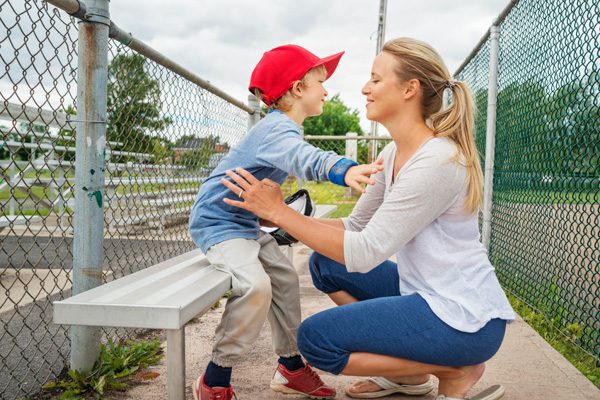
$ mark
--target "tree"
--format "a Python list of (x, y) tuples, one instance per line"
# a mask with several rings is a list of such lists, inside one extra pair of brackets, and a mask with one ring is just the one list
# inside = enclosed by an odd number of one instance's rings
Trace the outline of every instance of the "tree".
[(550, 93), (540, 83), (532, 81), (514, 82), (499, 91), (497, 105), (495, 174), (500, 178), (495, 185), (495, 189), (514, 189), (517, 185), (522, 187), (544, 188), (553, 187), (557, 189), (589, 186), (598, 173), (598, 144), (600, 140), (598, 85), (600, 71), (593, 67), (581, 76), (567, 83)]
[(552, 147), (552, 163), (553, 171), (564, 177), (591, 178), (598, 174), (600, 133), (600, 102), (597, 98), (600, 84), (600, 68), (593, 66), (585, 75), (562, 86), (549, 98), (547, 107), (548, 111), (545, 121), (548, 134), (547, 140)]
[(323, 135), (332, 136), (330, 135), (342, 136), (349, 132), (355, 132), (359, 134), (364, 134), (360, 126), (359, 111), (356, 109), (351, 109), (345, 105), (337, 93), (329, 100), (325, 101), (323, 108), (323, 113), (319, 116), (307, 118), (303, 123), (304, 131), (305, 135)]
[[(360, 126), (359, 111), (356, 109), (351, 109), (345, 105), (338, 93), (330, 99), (324, 102), (322, 115), (307, 118), (303, 123), (304, 131), (305, 135), (343, 136), (347, 133), (351, 132), (355, 132), (362, 136), (363, 132)], [(332, 141), (322, 141), (315, 145), (326, 150), (332, 150), (341, 155), (345, 154), (345, 141), (338, 140)]]
[(196, 147), (190, 148), (182, 153), (179, 162), (182, 165), (194, 167), (201, 167), (205, 168), (209, 166), (210, 157), (218, 153), (226, 153), (229, 149), (229, 145), (221, 143), (219, 135), (212, 134), (200, 139), (193, 136), (184, 136), (190, 138), (176, 144), (179, 145), (184, 145), (191, 140), (196, 140)]
[(117, 149), (127, 151), (145, 153), (152, 152), (156, 147), (155, 138), (173, 121), (169, 118), (161, 115), (162, 103), (159, 82), (149, 76), (145, 68), (146, 59), (137, 53), (130, 55), (118, 55), (110, 62), (108, 74), (109, 78), (108, 91), (107, 140), (124, 143)]
[(541, 84), (532, 81), (513, 82), (498, 92), (497, 103), (495, 174), (501, 178), (495, 186), (498, 190), (514, 188), (517, 182), (528, 187), (539, 183), (545, 170), (549, 155), (547, 151), (547, 134), (544, 124), (546, 114), (547, 96)]

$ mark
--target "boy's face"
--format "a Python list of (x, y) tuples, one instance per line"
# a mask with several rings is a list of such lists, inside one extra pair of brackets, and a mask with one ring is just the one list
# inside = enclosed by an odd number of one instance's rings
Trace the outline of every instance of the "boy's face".
[(304, 83), (302, 86), (302, 96), (300, 99), (307, 116), (315, 116), (320, 115), (323, 111), (323, 105), (328, 93), (323, 84), (326, 78), (326, 72), (322, 69), (316, 69), (308, 72), (304, 79)]

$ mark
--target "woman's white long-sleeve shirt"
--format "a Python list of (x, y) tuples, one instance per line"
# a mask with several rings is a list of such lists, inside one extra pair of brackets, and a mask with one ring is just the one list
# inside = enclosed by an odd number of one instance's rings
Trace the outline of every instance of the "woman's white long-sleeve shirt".
[(351, 272), (368, 272), (395, 253), (397, 258), (401, 295), (416, 293), (420, 294), (439, 318), (455, 329), (466, 332), (476, 332), (490, 320), (495, 318), (513, 320), (515, 315), (499, 283), (484, 246), (480, 243), (477, 214), (468, 214), (464, 209), (468, 186), (466, 169), (457, 157), (457, 147), (453, 141), (447, 138), (433, 138), (423, 144), (411, 158), (402, 166), (392, 184), (393, 169), (396, 147), (392, 141), (382, 152), (384, 170), (372, 176), (377, 183), (369, 187), (359, 200), (350, 216), (342, 220), (346, 229), (344, 239), (344, 253), (347, 269)]

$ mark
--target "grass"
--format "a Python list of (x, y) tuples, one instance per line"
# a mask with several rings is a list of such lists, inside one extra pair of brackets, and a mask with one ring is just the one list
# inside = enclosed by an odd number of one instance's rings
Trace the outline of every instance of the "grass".
[(159, 340), (155, 339), (151, 341), (128, 341), (123, 343), (115, 344), (111, 341), (106, 345), (102, 345), (100, 355), (91, 372), (87, 374), (77, 371), (69, 370), (67, 378), (58, 382), (52, 381), (44, 385), (44, 389), (53, 397), (61, 400), (90, 399), (102, 399), (107, 392), (116, 390), (123, 391), (132, 383), (156, 378), (159, 373), (147, 371), (147, 367), (159, 362), (163, 355)]
[[(49, 194), (51, 193), (50, 188), (47, 187), (45, 188), (37, 186), (32, 186), (30, 189), (33, 194), (38, 197), (43, 199), (47, 199), (54, 198)], [(17, 200), (22, 200), (26, 199), (30, 197), (24, 190), (18, 189), (14, 189), (14, 198), (19, 199)], [(0, 201), (8, 201), (11, 196), (10, 189), (6, 189), (0, 192)]]
[(534, 310), (517, 298), (509, 294), (508, 297), (515, 311), (537, 332), (555, 349), (561, 354), (597, 387), (600, 388), (600, 361), (584, 351), (575, 343), (581, 334), (581, 330), (578, 324), (571, 324), (566, 329), (559, 330), (553, 322), (549, 320), (542, 314)]
[[(352, 210), (359, 197), (355, 195), (352, 195), (346, 198), (346, 188), (329, 183), (309, 182), (305, 182), (302, 187), (308, 191), (314, 203), (319, 204), (330, 204), (337, 205), (337, 210), (328, 218), (339, 218), (348, 216)], [(295, 192), (298, 188), (296, 181), (290, 181), (288, 180), (281, 186), (285, 197)]]

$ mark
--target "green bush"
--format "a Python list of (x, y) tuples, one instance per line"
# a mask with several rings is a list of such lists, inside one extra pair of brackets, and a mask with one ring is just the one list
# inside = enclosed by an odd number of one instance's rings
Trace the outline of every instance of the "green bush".
[(156, 363), (164, 356), (158, 339), (151, 341), (129, 341), (115, 345), (111, 340), (106, 346), (102, 345), (99, 359), (94, 365), (92, 371), (86, 374), (78, 371), (68, 370), (69, 377), (58, 382), (52, 381), (43, 386), (45, 390), (55, 392), (61, 400), (80, 399), (85, 399), (89, 398), (102, 399), (107, 392), (113, 390), (124, 390), (132, 380), (145, 380), (157, 378), (158, 373), (145, 371), (147, 367)]

